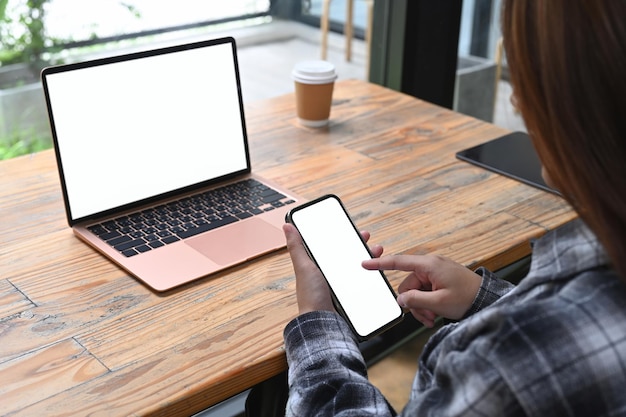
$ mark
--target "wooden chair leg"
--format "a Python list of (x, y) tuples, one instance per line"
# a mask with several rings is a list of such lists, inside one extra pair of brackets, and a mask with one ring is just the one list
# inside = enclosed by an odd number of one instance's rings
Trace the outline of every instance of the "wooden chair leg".
[(346, 15), (344, 28), (345, 46), (345, 58), (347, 62), (351, 62), (352, 49), (353, 27), (353, 16), (354, 0), (346, 0)]
[(328, 40), (329, 24), (329, 20), (330, 0), (323, 0), (322, 14), (320, 23), (321, 35), (321, 59), (326, 61), (327, 55)]
[(367, 0), (367, 19), (365, 37), (366, 48), (365, 55), (366, 53), (365, 66), (365, 80), (369, 81), (371, 49), (372, 37), (373, 20), (373, 16), (374, 0)]
[(496, 46), (494, 59), (496, 66), (495, 82), (494, 91), (494, 98), (493, 102), (494, 104), (493, 113), (495, 117), (495, 112), (496, 104), (498, 101), (498, 95), (499, 83), (501, 78), (503, 61), (503, 41), (501, 36), (497, 41)]
[[(352, 55), (352, 40), (354, 33), (353, 19), (354, 9), (354, 0), (346, 0), (346, 16), (344, 29), (345, 45), (345, 58), (350, 63)], [(326, 60), (328, 52), (328, 41), (330, 21), (330, 4), (331, 0), (323, 0), (322, 7), (322, 11), (320, 23), (321, 37), (321, 59)], [(370, 52), (371, 48), (372, 27), (373, 19), (373, 0), (366, 0), (367, 6), (367, 17), (365, 38), (366, 44), (366, 79), (369, 79)]]

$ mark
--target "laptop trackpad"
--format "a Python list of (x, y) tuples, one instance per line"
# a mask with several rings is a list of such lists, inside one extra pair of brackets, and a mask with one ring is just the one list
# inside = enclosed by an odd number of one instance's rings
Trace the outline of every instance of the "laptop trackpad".
[(188, 245), (195, 249), (214, 262), (220, 265), (228, 265), (246, 260), (285, 246), (285, 238), (282, 230), (258, 218), (253, 218), (245, 221), (235, 223), (185, 241)]

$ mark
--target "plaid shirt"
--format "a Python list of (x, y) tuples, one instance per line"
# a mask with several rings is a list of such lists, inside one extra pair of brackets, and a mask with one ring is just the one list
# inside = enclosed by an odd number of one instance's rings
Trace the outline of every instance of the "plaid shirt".
[[(464, 320), (444, 327), (429, 339), (419, 360), (419, 369), (413, 384), (411, 397), (401, 416), (626, 416), (626, 285), (606, 267), (608, 262), (605, 253), (591, 232), (578, 220), (547, 234), (535, 244), (530, 273), (516, 288), (487, 271), (480, 270), (483, 276), (482, 286)], [(343, 319), (331, 312), (311, 312), (295, 319), (287, 325), (284, 334), (289, 370), (290, 389), (286, 415), (302, 417), (312, 415), (379, 416), (396, 414), (379, 391), (368, 382), (366, 368), (357, 344)]]

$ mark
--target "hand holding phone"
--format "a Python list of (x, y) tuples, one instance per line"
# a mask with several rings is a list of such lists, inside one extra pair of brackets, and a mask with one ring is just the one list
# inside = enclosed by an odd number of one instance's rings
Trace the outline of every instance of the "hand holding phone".
[(369, 249), (351, 220), (340, 200), (335, 195), (328, 195), (292, 209), (287, 216), (287, 221), (295, 226), (299, 231), (308, 254), (317, 266), (328, 283), (335, 302), (335, 307), (344, 317), (358, 338), (364, 340), (376, 335), (399, 322), (403, 316), (402, 310), (397, 303), (395, 294), (383, 273), (379, 271), (366, 270), (361, 264), (364, 260), (372, 258)]
[(314, 311), (336, 311), (328, 284), (316, 264), (313, 262), (305, 248), (298, 230), (291, 223), (286, 223), (283, 227), (285, 237), (288, 250), (296, 277), (296, 295), (299, 315)]

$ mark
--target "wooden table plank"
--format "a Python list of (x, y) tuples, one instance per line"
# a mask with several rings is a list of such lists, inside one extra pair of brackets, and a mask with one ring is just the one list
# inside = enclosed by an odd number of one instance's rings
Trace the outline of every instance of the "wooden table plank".
[[(141, 415), (190, 415), (189, 410), (206, 408), (207, 402), (212, 404), (229, 397), (241, 386), (257, 383), (287, 367), (282, 346), (282, 328), (285, 322), (285, 317), (267, 312), (278, 309), (296, 312), (295, 301), (293, 296), (279, 298), (262, 308), (248, 309), (230, 320), (227, 326), (213, 326), (209, 324), (193, 323), (197, 331), (194, 336), (181, 341), (165, 329), (164, 333), (175, 339), (175, 343), (154, 342), (138, 333), (134, 337), (146, 343), (146, 352), (139, 358), (131, 358), (127, 365), (100, 377), (91, 384), (78, 385), (55, 396), (24, 408), (15, 415), (52, 415), (64, 409), (69, 401), (76, 405), (72, 411), (77, 415), (90, 415), (104, 410), (111, 415), (127, 415), (139, 410)], [(116, 349), (113, 345), (124, 339), (112, 330), (115, 340), (103, 341), (108, 349)], [(219, 384), (207, 389), (206, 382), (213, 378), (224, 380), (224, 384)], [(154, 350), (150, 347), (160, 343), (161, 350)], [(284, 290), (293, 293), (294, 287)]]
[[(94, 379), (109, 372), (105, 367), (74, 340), (71, 339), (46, 347), (13, 360), (0, 364), (0, 373), (3, 377), (3, 382), (0, 386), (0, 414), (4, 415), (12, 411), (26, 408), (31, 404), (60, 393)], [(45, 411), (38, 415), (46, 415)]]
[(10, 232), (0, 235), (0, 250), (6, 248), (8, 244), (14, 241), (24, 241), (30, 237), (61, 229), (67, 225), (65, 217), (54, 155), (52, 151), (38, 153), (7, 160), (0, 163), (0, 197), (3, 223), (10, 226)]
[(10, 316), (21, 312), (35, 305), (22, 293), (6, 279), (2, 279), (0, 282), (0, 320), (5, 320)]

